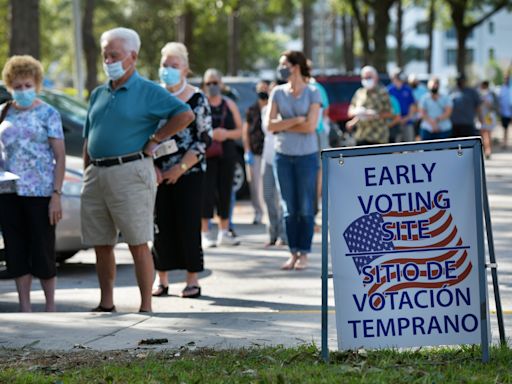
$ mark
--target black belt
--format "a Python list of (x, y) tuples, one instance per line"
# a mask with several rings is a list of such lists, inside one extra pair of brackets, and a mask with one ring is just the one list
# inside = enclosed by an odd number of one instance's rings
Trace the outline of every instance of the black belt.
[(118, 165), (142, 159), (146, 157), (145, 153), (139, 152), (139, 153), (123, 156), (109, 158), (97, 159), (92, 159), (90, 164), (100, 167), (108, 167)]

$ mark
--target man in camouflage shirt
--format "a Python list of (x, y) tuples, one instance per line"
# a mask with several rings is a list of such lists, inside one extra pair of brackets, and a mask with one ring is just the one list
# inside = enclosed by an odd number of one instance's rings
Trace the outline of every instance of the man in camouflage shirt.
[(379, 84), (378, 74), (375, 68), (370, 66), (364, 66), (361, 71), (361, 82), (363, 87), (357, 90), (352, 99), (347, 115), (353, 119), (345, 125), (349, 130), (356, 126), (355, 137), (358, 145), (364, 145), (383, 144), (389, 142), (389, 132), (387, 119), (392, 117), (392, 109), (389, 95), (386, 89)]

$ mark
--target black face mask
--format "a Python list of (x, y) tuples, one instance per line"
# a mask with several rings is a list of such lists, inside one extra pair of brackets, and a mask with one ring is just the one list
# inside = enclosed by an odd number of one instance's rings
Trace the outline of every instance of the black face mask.
[(266, 92), (258, 92), (258, 94), (257, 94), (259, 99), (262, 100), (268, 100), (269, 96), (270, 95)]
[(430, 90), (432, 94), (437, 94), (439, 90), (438, 90), (437, 86), (436, 88), (431, 88)]

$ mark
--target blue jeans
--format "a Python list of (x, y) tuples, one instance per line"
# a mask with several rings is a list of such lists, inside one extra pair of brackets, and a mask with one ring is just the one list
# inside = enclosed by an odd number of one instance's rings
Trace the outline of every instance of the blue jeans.
[(422, 128), (420, 132), (421, 139), (424, 140), (430, 140), (443, 139), (450, 138), (452, 135), (452, 130), (433, 133)]
[(319, 166), (317, 153), (301, 156), (293, 156), (276, 153), (275, 158), (275, 170), (279, 189), (281, 196), (281, 200), (289, 248), (292, 253), (310, 253), (314, 229), (314, 210), (317, 180), (317, 173)]

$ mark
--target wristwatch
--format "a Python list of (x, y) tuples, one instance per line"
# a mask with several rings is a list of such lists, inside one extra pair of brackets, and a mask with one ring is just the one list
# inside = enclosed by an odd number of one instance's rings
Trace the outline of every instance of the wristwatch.
[(188, 169), (188, 165), (186, 163), (182, 162), (181, 164), (180, 162), (180, 167), (183, 171), (187, 171)]
[(58, 195), (62, 195), (62, 191), (58, 189), (54, 189), (52, 193), (54, 193)]
[(149, 141), (152, 141), (158, 144), (162, 143), (161, 142), (161, 141), (157, 139), (155, 133), (154, 133), (149, 137)]

